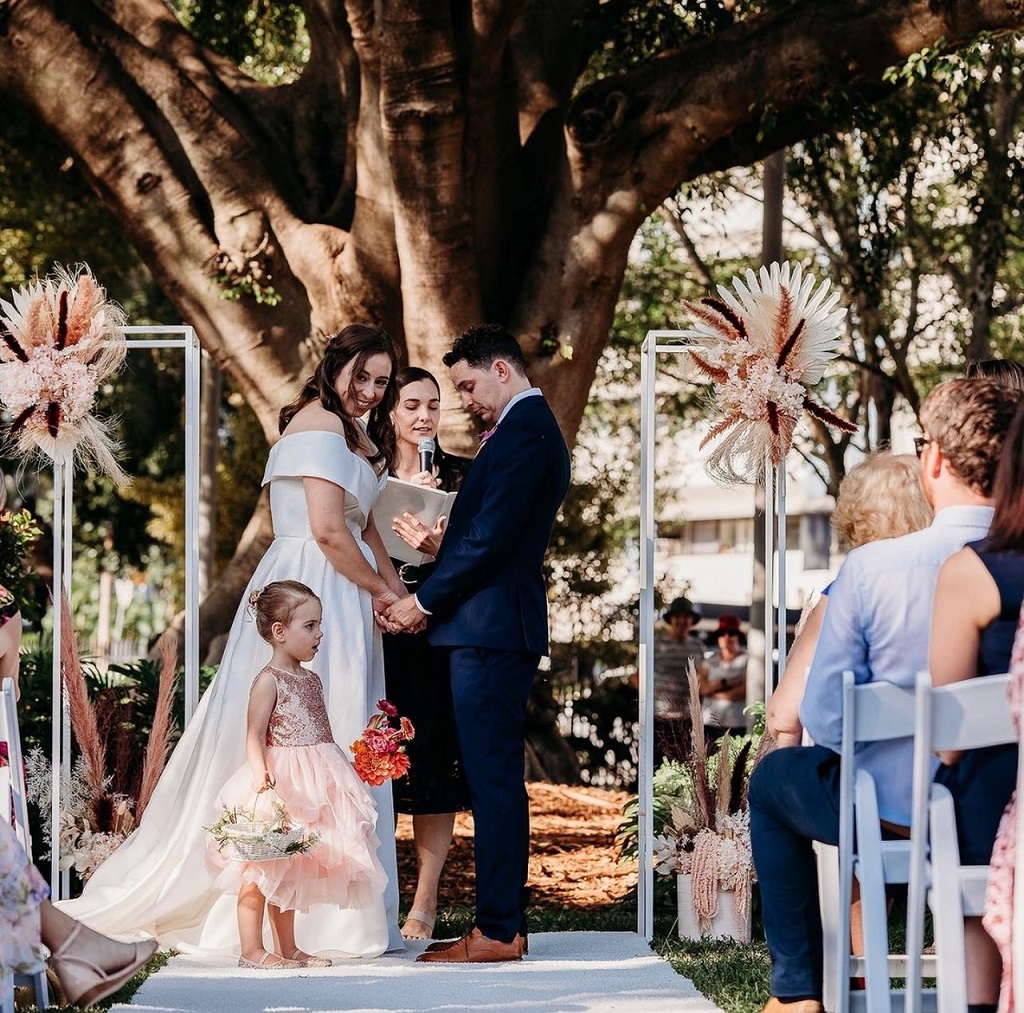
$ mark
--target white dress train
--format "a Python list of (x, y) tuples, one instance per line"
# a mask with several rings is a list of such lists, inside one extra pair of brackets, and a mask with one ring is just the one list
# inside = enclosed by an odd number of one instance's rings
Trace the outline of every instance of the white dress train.
[[(335, 739), (345, 750), (360, 735), (378, 700), (385, 696), (381, 638), (373, 620), (371, 595), (334, 570), (311, 535), (302, 478), (323, 478), (345, 489), (345, 522), (372, 566), (373, 557), (361, 534), (385, 480), (337, 434), (319, 431), (285, 435), (271, 449), (262, 484), (271, 483), (271, 506), (275, 538), (254, 573), (232, 625), (220, 668), (173, 752), (138, 828), (94, 874), (80, 898), (60, 904), (61, 909), (100, 931), (116, 935), (146, 932), (157, 937), (163, 947), (237, 953), (239, 948), (234, 896), (218, 894), (206, 865), (207, 827), (213, 822), (216, 797), (230, 775), (244, 762), (247, 697), (253, 677), (270, 659), (271, 649), (259, 636), (245, 604), (252, 589), (280, 579), (297, 579), (317, 592), (323, 604), (323, 635), (315, 665), (325, 684), (328, 713)], [(371, 911), (322, 905), (296, 917), (296, 939), (301, 949), (351, 957), (370, 956), (405, 947), (397, 926), (398, 895), (391, 784), (371, 789), (378, 811), (379, 858), (388, 878), (383, 917), (379, 903)]]

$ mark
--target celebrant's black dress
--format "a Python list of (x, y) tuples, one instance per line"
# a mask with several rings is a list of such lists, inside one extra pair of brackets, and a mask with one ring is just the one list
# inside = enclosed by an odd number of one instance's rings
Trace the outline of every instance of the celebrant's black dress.
[[(431, 647), (424, 632), (413, 634), (403, 633), (383, 635), (385, 682), (388, 698), (415, 726), (415, 738), (405, 746), (410, 759), (410, 770), (406, 776), (392, 781), (395, 812), (413, 815), (438, 814), (470, 809), (469, 791), (462, 768), (452, 708), (448, 649)], [(456, 491), (472, 461), (444, 453), (439, 448), (435, 456), (442, 491)], [(408, 591), (413, 594), (434, 568), (433, 561), (417, 566), (392, 559)]]

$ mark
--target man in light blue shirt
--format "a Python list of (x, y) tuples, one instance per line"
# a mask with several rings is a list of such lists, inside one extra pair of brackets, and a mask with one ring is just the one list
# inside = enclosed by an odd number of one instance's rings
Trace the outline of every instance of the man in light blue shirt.
[[(861, 546), (849, 554), (829, 592), (829, 601), (800, 711), (801, 721), (816, 745), (776, 750), (760, 763), (752, 776), (749, 794), (754, 859), (763, 900), (765, 930), (772, 961), (772, 997), (764, 1013), (820, 1013), (822, 990), (822, 936), (813, 841), (837, 844), (839, 817), (839, 754), (842, 720), (842, 672), (852, 670), (858, 683), (882, 680), (911, 688), (918, 671), (927, 669), (933, 595), (938, 571), (948, 555), (987, 533), (992, 513), (990, 497), (1000, 447), (1020, 395), (988, 381), (959, 379), (936, 386), (921, 407), (921, 423), (926, 436), (918, 442), (923, 489), (936, 514), (932, 525), (922, 531)], [(910, 822), (912, 743), (909, 739), (864, 746), (857, 763), (876, 777), (881, 820), (904, 827)]]

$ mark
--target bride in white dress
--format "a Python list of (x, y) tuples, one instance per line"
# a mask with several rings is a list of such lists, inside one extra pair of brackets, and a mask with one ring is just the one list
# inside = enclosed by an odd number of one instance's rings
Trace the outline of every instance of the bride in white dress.
[[(323, 639), (313, 666), (323, 678), (331, 724), (338, 743), (346, 749), (361, 733), (378, 700), (385, 696), (381, 638), (373, 616), (405, 592), (383, 547), (370, 512), (386, 480), (395, 442), (389, 416), (395, 400), (396, 355), (390, 339), (376, 328), (351, 324), (328, 342), (323, 359), (295, 402), (281, 411), (282, 438), (271, 448), (263, 483), (269, 483), (275, 539), (256, 569), (233, 622), (220, 668), (170, 758), (138, 829), (94, 874), (81, 897), (59, 906), (95, 929), (120, 935), (144, 931), (157, 937), (163, 947), (238, 953), (234, 897), (217, 894), (206, 864), (207, 828), (215, 821), (215, 797), (230, 774), (244, 762), (247, 697), (252, 680), (269, 659), (270, 647), (260, 638), (245, 606), (250, 590), (280, 579), (297, 579), (312, 588), (323, 602)], [(398, 896), (391, 784), (371, 789), (378, 809), (379, 857), (389, 879), (383, 904), (367, 910), (319, 906), (296, 918), (296, 939), (301, 949), (341, 956), (372, 956), (405, 946), (397, 928)]]

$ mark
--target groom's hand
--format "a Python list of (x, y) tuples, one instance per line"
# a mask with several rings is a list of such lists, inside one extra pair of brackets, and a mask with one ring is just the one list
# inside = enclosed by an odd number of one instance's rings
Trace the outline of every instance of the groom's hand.
[(408, 632), (416, 632), (425, 628), (427, 619), (426, 614), (421, 611), (417, 605), (414, 595), (410, 594), (392, 604), (385, 614), (385, 618), (391, 625)]

